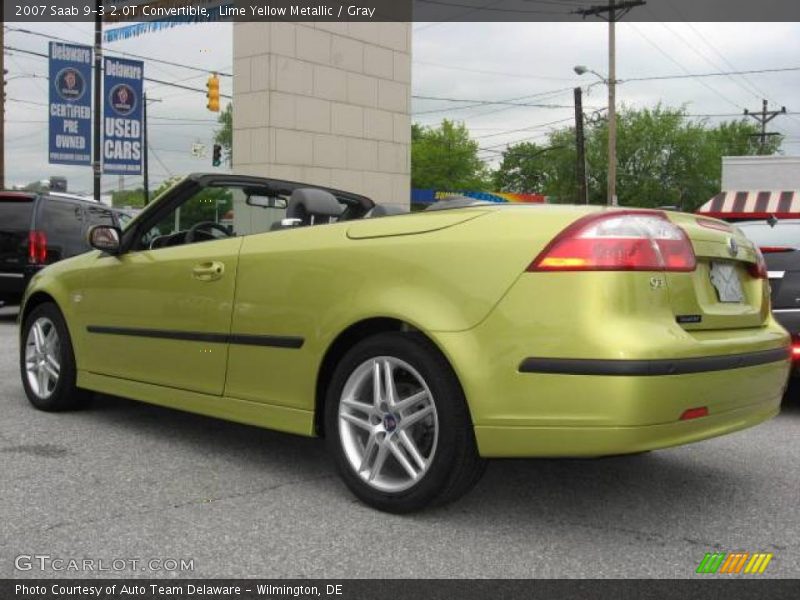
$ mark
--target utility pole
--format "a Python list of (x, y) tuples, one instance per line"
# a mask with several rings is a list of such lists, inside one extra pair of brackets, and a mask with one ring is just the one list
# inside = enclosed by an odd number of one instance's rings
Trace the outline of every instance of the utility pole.
[(746, 109), (744, 111), (744, 116), (750, 116), (760, 123), (762, 131), (758, 134), (754, 134), (750, 137), (756, 137), (760, 138), (760, 153), (763, 154), (766, 152), (767, 137), (778, 136), (782, 134), (775, 132), (767, 132), (766, 129), (767, 124), (779, 115), (786, 114), (787, 110), (785, 106), (778, 111), (768, 111), (768, 101), (764, 98), (762, 106), (762, 111), (759, 113), (753, 113)]
[(607, 201), (609, 205), (617, 205), (616, 181), (617, 175), (616, 136), (617, 131), (616, 106), (616, 22), (620, 20), (632, 9), (647, 4), (642, 0), (628, 0), (620, 2), (613, 0), (609, 0), (608, 6), (594, 6), (587, 9), (579, 9), (574, 12), (581, 15), (585, 18), (589, 16), (595, 16), (607, 20), (609, 24), (609, 59), (608, 92), (608, 111), (609, 115), (608, 130), (608, 180)]
[(96, 0), (96, 7), (94, 37), (94, 96), (93, 131), (93, 194), (95, 200), (100, 203), (101, 189), (101, 121), (102, 99), (102, 29), (101, 0)]
[[(4, 65), (4, 54), (5, 50), (0, 51), (0, 73), (2, 77), (2, 83), (0, 83), (0, 189), (5, 189), (5, 157), (4, 153), (5, 137), (5, 83), (6, 71)], [(0, 27), (0, 46), (4, 46), (4, 27)], [(4, 9), (0, 5), (0, 16), (4, 16)]]
[(148, 148), (148, 132), (147, 109), (147, 95), (144, 91), (142, 100), (143, 120), (143, 186), (144, 204), (145, 206), (149, 204), (149, 171)]
[(574, 90), (575, 114), (576, 142), (577, 154), (576, 173), (578, 188), (578, 202), (588, 204), (589, 202), (586, 175), (585, 145), (583, 108), (582, 103), (582, 88), (577, 86)]

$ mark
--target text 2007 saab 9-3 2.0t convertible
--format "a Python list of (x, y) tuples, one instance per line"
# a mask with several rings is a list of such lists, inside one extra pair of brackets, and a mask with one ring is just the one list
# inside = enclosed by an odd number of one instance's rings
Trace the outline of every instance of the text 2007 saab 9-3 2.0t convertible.
[(717, 220), (676, 213), (560, 205), (510, 206), (453, 199), (416, 214), (400, 214), (363, 196), (295, 183), (240, 176), (193, 175), (163, 194), (123, 230), (98, 225), (88, 232), (94, 251), (47, 267), (30, 281), (21, 314), (20, 364), (25, 393), (37, 408), (54, 411), (76, 407), (91, 390), (307, 436), (324, 436), (344, 481), (361, 500), (384, 511), (405, 512), (457, 498), (478, 480), (488, 457), (590, 457), (642, 452), (718, 436), (763, 422), (778, 413), (790, 366), (789, 337), (771, 316), (764, 259), (742, 234)]

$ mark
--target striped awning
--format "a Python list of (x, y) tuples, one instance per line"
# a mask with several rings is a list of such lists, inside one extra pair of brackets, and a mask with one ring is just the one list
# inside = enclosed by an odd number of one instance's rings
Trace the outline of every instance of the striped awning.
[(717, 195), (702, 206), (696, 213), (723, 219), (754, 219), (767, 218), (772, 215), (778, 218), (800, 218), (800, 190), (789, 190), (787, 191), (725, 191)]

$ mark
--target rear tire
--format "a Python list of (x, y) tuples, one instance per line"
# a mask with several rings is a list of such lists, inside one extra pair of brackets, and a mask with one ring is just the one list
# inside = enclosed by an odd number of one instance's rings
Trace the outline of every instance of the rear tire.
[(33, 406), (40, 410), (52, 412), (76, 409), (85, 405), (90, 397), (90, 393), (76, 386), (76, 366), (70, 337), (63, 316), (55, 304), (48, 302), (35, 307), (26, 318), (22, 326), (20, 338), (20, 370), (24, 389), (29, 400)]
[(328, 448), (346, 485), (363, 502), (380, 510), (395, 513), (405, 513), (453, 501), (468, 491), (479, 479), (485, 468), (485, 461), (479, 457), (472, 424), (462, 389), (450, 365), (435, 347), (422, 335), (392, 332), (376, 335), (360, 342), (349, 351), (338, 364), (327, 392), (325, 408), (325, 428)]

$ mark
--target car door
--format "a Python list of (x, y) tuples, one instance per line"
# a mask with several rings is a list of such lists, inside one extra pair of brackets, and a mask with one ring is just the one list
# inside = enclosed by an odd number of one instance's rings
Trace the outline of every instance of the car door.
[(135, 230), (137, 237), (130, 250), (118, 256), (100, 255), (87, 273), (79, 309), (89, 338), (78, 367), (94, 373), (151, 384), (221, 396), (224, 384), (231, 316), (241, 238), (222, 235), (217, 239), (208, 231), (192, 242), (186, 241), (186, 233), (192, 226), (209, 222), (218, 223), (232, 191), (200, 189), (168, 211), (156, 211)]

